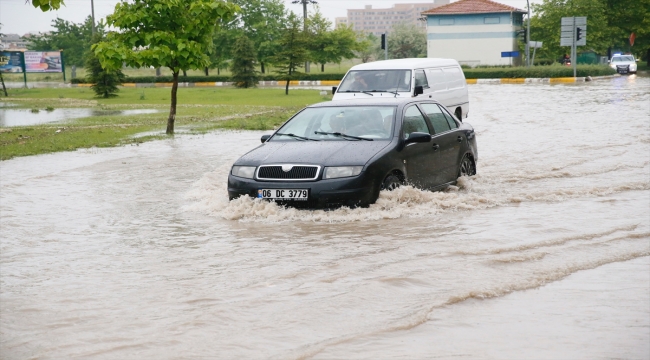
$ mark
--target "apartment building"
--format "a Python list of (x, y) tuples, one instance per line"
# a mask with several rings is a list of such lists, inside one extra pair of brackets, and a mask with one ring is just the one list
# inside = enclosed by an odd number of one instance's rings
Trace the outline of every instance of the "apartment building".
[(381, 8), (373, 9), (371, 5), (367, 5), (362, 9), (347, 9), (347, 17), (339, 17), (334, 20), (337, 27), (342, 24), (351, 25), (354, 30), (379, 35), (386, 32), (389, 32), (393, 25), (402, 22), (411, 23), (426, 29), (426, 20), (420, 13), (438, 7), (449, 4), (450, 0), (436, 0), (426, 3), (410, 3), (396, 4), (390, 8)]

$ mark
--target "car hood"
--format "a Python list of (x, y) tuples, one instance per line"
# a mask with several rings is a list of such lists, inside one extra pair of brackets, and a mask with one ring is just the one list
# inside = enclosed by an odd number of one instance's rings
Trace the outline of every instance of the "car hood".
[(253, 165), (286, 163), (297, 164), (313, 164), (327, 166), (350, 165), (364, 165), (377, 153), (390, 144), (390, 140), (375, 141), (273, 141), (265, 143), (241, 157), (235, 164), (240, 165)]

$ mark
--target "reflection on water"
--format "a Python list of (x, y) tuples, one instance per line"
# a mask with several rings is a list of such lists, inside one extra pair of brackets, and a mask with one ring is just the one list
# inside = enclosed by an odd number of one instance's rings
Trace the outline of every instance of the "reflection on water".
[(0, 163), (0, 358), (100, 358), (339, 359), (432, 358), (455, 359), (646, 358), (650, 350), (650, 292), (648, 278), (650, 247), (650, 171), (649, 78), (616, 78), (572, 85), (471, 85), (469, 122), (476, 128), (479, 149), (478, 174), (443, 192), (428, 192), (408, 187), (381, 193), (379, 201), (368, 208), (304, 211), (246, 198), (228, 202), (226, 177), (234, 160), (259, 144), (260, 132), (227, 132), (181, 136), (135, 146), (95, 149), (13, 159)]
[(118, 110), (96, 110), (85, 108), (65, 108), (50, 110), (40, 109), (36, 112), (29, 109), (4, 109), (0, 107), (0, 126), (25, 126), (64, 121), (79, 118), (99, 116), (118, 116), (144, 114), (149, 114), (158, 112), (158, 110), (152, 109)]

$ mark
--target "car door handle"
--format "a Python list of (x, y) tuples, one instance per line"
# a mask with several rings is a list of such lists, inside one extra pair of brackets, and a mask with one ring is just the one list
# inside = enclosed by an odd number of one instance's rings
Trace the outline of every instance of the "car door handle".
[(434, 151), (438, 150), (440, 146), (438, 144), (434, 143), (433, 146), (432, 145)]
[(458, 142), (462, 142), (463, 138), (462, 136), (458, 136), (457, 139)]

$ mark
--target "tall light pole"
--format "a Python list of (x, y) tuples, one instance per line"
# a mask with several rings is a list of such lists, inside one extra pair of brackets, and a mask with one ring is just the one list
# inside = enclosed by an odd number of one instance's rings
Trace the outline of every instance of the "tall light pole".
[[(303, 29), (306, 34), (307, 28), (307, 4), (317, 4), (317, 1), (313, 0), (295, 0), (291, 2), (294, 4), (299, 4), (300, 2), (303, 6), (303, 19), (304, 17), (303, 25)], [(310, 64), (308, 60), (305, 64), (305, 72), (308, 73), (310, 72)]]
[(95, 22), (94, 5), (94, 0), (91, 0), (91, 6), (92, 24), (92, 33), (93, 37), (94, 37), (96, 29), (95, 26)]
[(526, 61), (527, 67), (530, 67), (530, 45), (529, 47), (530, 41), (530, 16), (531, 18), (529, 0), (527, 0), (527, 11), (528, 9), (527, 21), (528, 23), (526, 31), (527, 31), (526, 42), (526, 46), (525, 50), (526, 54)]

